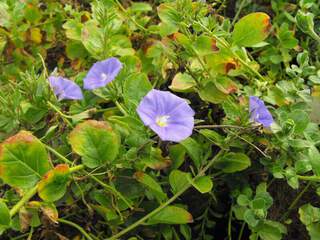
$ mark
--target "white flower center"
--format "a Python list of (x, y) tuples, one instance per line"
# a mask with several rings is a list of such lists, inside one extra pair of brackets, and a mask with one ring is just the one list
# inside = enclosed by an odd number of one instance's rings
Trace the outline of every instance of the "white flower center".
[(101, 81), (103, 81), (107, 80), (108, 76), (107, 74), (103, 73), (101, 75)]
[(162, 127), (166, 127), (168, 125), (168, 121), (170, 117), (171, 116), (165, 115), (161, 116), (156, 117), (156, 122), (158, 126)]

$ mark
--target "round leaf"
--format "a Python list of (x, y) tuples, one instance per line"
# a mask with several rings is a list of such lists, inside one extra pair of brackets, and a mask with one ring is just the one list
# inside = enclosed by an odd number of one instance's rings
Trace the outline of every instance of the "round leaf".
[(257, 44), (261, 42), (268, 37), (271, 28), (270, 17), (266, 13), (260, 12), (255, 12), (257, 13), (252, 13), (245, 16), (238, 21), (235, 25), (234, 30), (232, 33), (232, 40), (234, 44), (239, 46), (250, 47)]
[(3, 142), (0, 146), (0, 176), (4, 182), (14, 187), (25, 188), (30, 188), (34, 186), (51, 167), (49, 163), (48, 156), (45, 148), (41, 142), (34, 136), (30, 132), (24, 131), (20, 131), (19, 133), (9, 138)]
[(196, 84), (195, 80), (189, 75), (185, 73), (179, 73), (177, 74), (176, 74), (172, 81), (171, 85), (168, 87), (172, 90), (178, 92), (187, 92), (192, 91)]
[(78, 124), (70, 134), (69, 137), (69, 142), (71, 145), (73, 151), (81, 156), (84, 165), (90, 168), (94, 168), (111, 162), (117, 157), (119, 151), (120, 141), (119, 137), (107, 123), (102, 121), (89, 120), (82, 123)]
[(191, 179), (191, 177), (190, 173), (183, 172), (179, 170), (172, 170), (169, 176), (169, 182), (172, 189), (172, 192), (175, 193), (179, 192), (182, 189), (187, 185), (189, 184), (188, 178), (189, 179)]
[(213, 186), (213, 184), (211, 178), (208, 176), (204, 176), (197, 178), (195, 181), (191, 181), (191, 184), (201, 193), (205, 193), (210, 192)]
[(250, 160), (248, 156), (242, 153), (228, 153), (224, 155), (215, 162), (215, 168), (221, 169), (223, 172), (227, 173), (231, 173), (244, 170), (244, 169), (248, 168), (251, 164)]
[(148, 224), (156, 224), (160, 223), (167, 224), (184, 224), (193, 222), (193, 218), (191, 214), (187, 211), (185, 209), (174, 206), (168, 206), (150, 218), (149, 219)]
[(61, 165), (57, 165), (54, 169), (49, 171), (38, 184), (38, 193), (40, 197), (44, 200), (48, 202), (53, 202), (58, 200), (64, 196), (69, 178), (69, 169), (68, 165), (64, 164), (59, 164)]

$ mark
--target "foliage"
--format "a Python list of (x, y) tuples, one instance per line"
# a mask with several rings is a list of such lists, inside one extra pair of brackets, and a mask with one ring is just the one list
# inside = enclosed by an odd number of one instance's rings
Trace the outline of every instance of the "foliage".
[[(290, 236), (298, 218), (311, 239), (319, 239), (320, 212), (314, 200), (299, 201), (307, 191), (314, 196), (319, 195), (320, 169), (319, 141), (320, 71), (319, 3), (314, 0), (302, 0), (291, 3), (285, 0), (255, 1), (248, 0), (234, 1), (213, 0), (209, 1), (175, 0), (140, 1), (94, 0), (79, 1), (3, 0), (0, 4), (0, 185), (0, 238), (50, 239), (54, 234), (57, 238), (92, 239), (245, 239), (280, 240)], [(194, 123), (192, 135), (179, 142), (162, 141), (159, 137), (167, 134), (163, 129), (170, 121), (174, 119), (169, 131), (187, 131), (190, 126), (187, 121)], [(111, 69), (95, 71), (95, 64), (110, 58), (121, 62), (111, 79), (107, 79)], [(98, 88), (84, 87), (84, 80), (90, 68), (93, 77), (102, 77), (107, 84)], [(153, 89), (172, 92), (164, 101), (154, 98), (152, 103), (144, 98)], [(76, 86), (79, 100), (70, 100), (54, 95), (58, 88), (60, 94), (70, 90), (69, 86)], [(283, 192), (285, 200), (277, 198), (278, 187), (283, 185), (295, 190), (295, 197)], [(151, 111), (136, 111), (143, 100), (146, 106), (152, 108), (159, 116), (149, 116)], [(51, 75), (68, 79), (52, 86), (48, 80)], [(274, 119), (270, 127), (262, 124), (266, 113)], [(260, 105), (251, 107), (249, 98), (255, 96)], [(158, 132), (147, 120), (158, 124)], [(179, 120), (169, 114), (179, 112)], [(173, 104), (173, 93), (178, 104)], [(66, 82), (71, 85), (60, 86)]]

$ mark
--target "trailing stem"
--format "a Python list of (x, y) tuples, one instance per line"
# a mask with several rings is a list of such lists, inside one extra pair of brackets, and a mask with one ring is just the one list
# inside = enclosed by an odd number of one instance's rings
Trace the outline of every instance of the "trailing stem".
[[(150, 218), (168, 206), (172, 203), (188, 189), (193, 185), (190, 183), (188, 183), (179, 191), (169, 199), (169, 200), (162, 204), (157, 208), (134, 223), (113, 236), (107, 239), (108, 240), (115, 240), (120, 238), (120, 237), (134, 229), (140, 225), (144, 223)], [(225, 151), (221, 150), (220, 151), (203, 169), (199, 171), (199, 173), (191, 180), (194, 181), (198, 178), (204, 175), (205, 173), (222, 154)]]
[[(19, 202), (14, 205), (10, 211), (10, 216), (13, 217), (20, 209), (22, 207), (36, 194), (38, 189), (38, 185), (35, 186), (27, 191), (19, 201)], [(77, 166), (69, 169), (69, 170), (71, 173), (83, 169), (84, 166), (83, 165), (79, 165)]]

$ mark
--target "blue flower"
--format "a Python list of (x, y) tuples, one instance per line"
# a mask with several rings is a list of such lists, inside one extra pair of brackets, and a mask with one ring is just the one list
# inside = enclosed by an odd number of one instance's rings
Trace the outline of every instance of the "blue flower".
[(194, 111), (188, 104), (185, 100), (167, 91), (162, 91), (153, 89), (142, 99), (137, 109), (138, 114), (145, 125), (149, 127), (164, 141), (168, 141), (179, 142), (185, 139), (191, 135), (193, 130), (194, 124)]
[(114, 56), (103, 61), (96, 62), (91, 68), (87, 74), (84, 80), (84, 89), (91, 90), (102, 87), (114, 80), (122, 68), (122, 63), (116, 58)]
[(262, 124), (265, 128), (269, 128), (274, 121), (272, 116), (268, 109), (266, 107), (263, 101), (258, 98), (259, 97), (254, 96), (250, 96), (249, 101), (250, 120), (254, 122)]
[(68, 79), (61, 77), (50, 76), (48, 79), (51, 87), (54, 93), (57, 97), (59, 101), (64, 99), (79, 100), (83, 99), (82, 91), (78, 85), (72, 81)]

